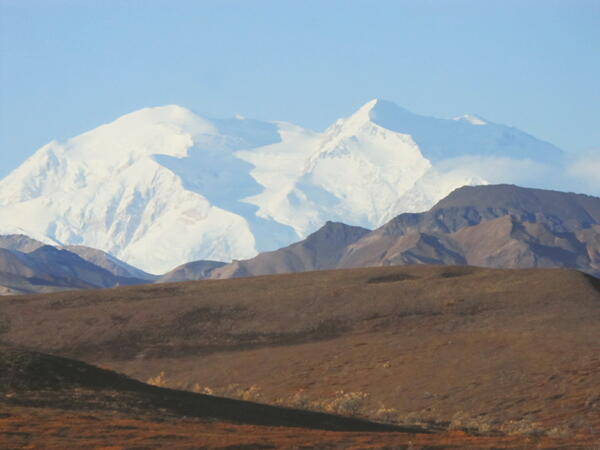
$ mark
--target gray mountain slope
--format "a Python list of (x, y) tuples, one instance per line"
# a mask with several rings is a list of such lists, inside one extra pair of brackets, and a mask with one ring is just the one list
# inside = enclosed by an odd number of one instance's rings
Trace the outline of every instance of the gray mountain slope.
[(432, 256), (430, 249), (426, 251), (422, 241), (428, 239), (430, 247), (435, 247), (438, 254), (426, 261), (430, 263), (447, 264), (455, 258), (453, 263), (467, 264), (492, 267), (566, 267), (575, 268), (594, 274), (600, 274), (599, 256), (600, 224), (600, 198), (585, 195), (519, 187), (510, 185), (489, 185), (487, 186), (464, 187), (454, 191), (425, 213), (400, 215), (355, 243), (348, 246), (338, 263), (339, 268), (410, 263)]
[(382, 127), (398, 132), (411, 135), (426, 157), (434, 162), (446, 159), (464, 156), (494, 156), (519, 159), (540, 160), (550, 163), (559, 163), (564, 157), (564, 152), (552, 144), (538, 139), (516, 128), (487, 121), (483, 121), (484, 125), (473, 126), (468, 120), (442, 119), (424, 116), (413, 113), (389, 101), (379, 100), (371, 113), (371, 120)]
[(107, 270), (114, 275), (118, 277), (129, 278), (141, 280), (153, 281), (157, 279), (157, 276), (148, 273), (134, 267), (124, 262), (104, 251), (84, 246), (65, 246), (64, 249), (76, 254), (85, 260)]
[(12, 234), (10, 235), (0, 235), (0, 248), (11, 250), (15, 250), (20, 252), (27, 253), (31, 252), (47, 244), (37, 240), (31, 238), (25, 235), (19, 234)]
[(216, 269), (225, 265), (228, 263), (216, 261), (203, 261), (196, 261), (180, 265), (166, 274), (156, 279), (155, 283), (160, 283), (175, 282), (191, 280), (201, 280), (210, 278), (211, 273)]
[[(106, 288), (120, 285), (139, 284), (149, 281), (132, 278), (116, 276), (107, 270), (88, 261), (69, 251), (46, 245), (43, 245), (28, 253), (4, 248), (0, 248), (0, 291), (4, 294), (35, 293), (41, 293), (75, 289)], [(5, 244), (12, 243), (12, 247), (27, 249), (37, 246), (36, 241), (22, 236), (17, 239), (4, 239)]]
[(243, 261), (236, 261), (213, 271), (210, 278), (230, 278), (259, 275), (320, 270), (335, 268), (345, 248), (370, 232), (366, 229), (328, 221), (322, 228), (310, 235), (304, 240), (276, 251), (263, 253), (251, 259)]
[[(122, 261), (106, 252), (94, 248), (78, 245), (71, 245), (69, 246), (55, 247), (66, 250), (79, 256), (83, 259), (107, 270), (114, 275), (118, 277), (139, 279), (140, 280), (155, 280), (157, 276), (149, 274)], [(21, 234), (13, 234), (9, 235), (0, 235), (0, 248), (11, 250), (15, 250), (24, 253), (30, 253), (48, 244), (42, 242)]]

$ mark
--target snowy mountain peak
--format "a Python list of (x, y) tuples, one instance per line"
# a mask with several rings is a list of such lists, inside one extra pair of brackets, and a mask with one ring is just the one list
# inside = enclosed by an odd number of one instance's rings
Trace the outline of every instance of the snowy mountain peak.
[[(223, 260), (251, 258), (258, 252), (277, 249), (305, 237), (329, 220), (370, 228), (378, 227), (399, 213), (426, 210), (458, 186), (491, 182), (519, 182), (499, 177), (506, 173), (531, 173), (530, 162), (551, 160), (560, 150), (515, 129), (494, 124), (482, 128), (471, 120), (444, 120), (417, 115), (384, 100), (373, 99), (320, 134), (285, 122), (272, 123), (239, 117), (228, 119), (207, 119), (176, 105), (140, 109), (64, 142), (51, 141), (0, 182), (0, 234), (20, 233), (56, 245), (84, 245), (102, 250), (149, 273), (161, 273), (192, 260)], [(502, 158), (503, 171), (497, 170), (499, 154)]]
[(369, 101), (362, 106), (350, 117), (352, 118), (356, 118), (356, 120), (369, 121), (371, 120), (371, 114), (381, 100), (376, 98)]
[(471, 114), (464, 114), (464, 115), (456, 117), (452, 120), (466, 122), (473, 125), (488, 125), (488, 121), (477, 115)]
[(125, 153), (133, 156), (146, 156), (159, 153), (177, 157), (183, 157), (187, 155), (187, 151), (193, 144), (194, 138), (200, 135), (218, 135), (219, 131), (211, 121), (196, 115), (187, 109), (176, 105), (146, 108), (125, 115), (110, 123), (97, 128), (72, 139), (67, 142), (67, 150), (72, 153), (76, 153), (82, 159), (95, 159), (100, 152), (103, 161), (110, 159), (121, 159)]
[(378, 120), (384, 120), (392, 118), (401, 118), (406, 114), (410, 114), (409, 112), (393, 103), (383, 99), (375, 98), (366, 103), (362, 106), (352, 115), (345, 119), (341, 119), (337, 122), (343, 122), (349, 125), (351, 124), (358, 126), (368, 123), (373, 123), (378, 124)]

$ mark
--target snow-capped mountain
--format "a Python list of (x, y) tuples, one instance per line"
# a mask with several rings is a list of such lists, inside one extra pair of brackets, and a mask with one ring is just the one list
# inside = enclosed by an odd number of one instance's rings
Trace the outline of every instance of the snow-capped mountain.
[(285, 122), (270, 123), (241, 118), (214, 120), (201, 117), (178, 105), (139, 110), (67, 141), (48, 143), (0, 183), (0, 234), (23, 234), (53, 245), (83, 245), (100, 249), (150, 273), (162, 273), (191, 260), (229, 260), (250, 258), (258, 252), (276, 249), (303, 238), (331, 220), (374, 229), (400, 213), (424, 211), (459, 186), (492, 182), (520, 182), (545, 173), (548, 163), (560, 160), (561, 150), (513, 128), (494, 124), (472, 114), (449, 120), (418, 116), (386, 101), (372, 100), (346, 119), (340, 119), (321, 134)]

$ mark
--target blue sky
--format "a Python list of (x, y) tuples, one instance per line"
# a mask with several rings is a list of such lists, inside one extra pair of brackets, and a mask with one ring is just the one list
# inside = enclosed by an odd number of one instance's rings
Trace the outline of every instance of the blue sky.
[(169, 0), (0, 0), (0, 177), (5, 175), (42, 145), (53, 139), (66, 139), (142, 107), (177, 103), (207, 116), (226, 117), (238, 114), (264, 120), (284, 120), (320, 130), (374, 97), (385, 98), (415, 112), (438, 117), (449, 117), (474, 112), (492, 121), (512, 125), (573, 152), (600, 149), (600, 2), (596, 0), (414, 0), (410, 1), (336, 0), (225, 0), (213, 1)]

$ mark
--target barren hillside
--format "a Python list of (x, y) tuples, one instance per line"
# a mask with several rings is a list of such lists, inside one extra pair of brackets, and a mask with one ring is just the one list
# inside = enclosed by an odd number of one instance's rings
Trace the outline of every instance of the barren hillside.
[(1, 341), (93, 362), (143, 380), (157, 377), (167, 386), (286, 405), (353, 414), (394, 423), (470, 429), (480, 431), (542, 433), (571, 436), (600, 430), (600, 381), (596, 375), (600, 369), (600, 293), (597, 279), (571, 270), (505, 270), (436, 266), (408, 266), (328, 271), (228, 280), (218, 280), (3, 298), (0, 304)]

